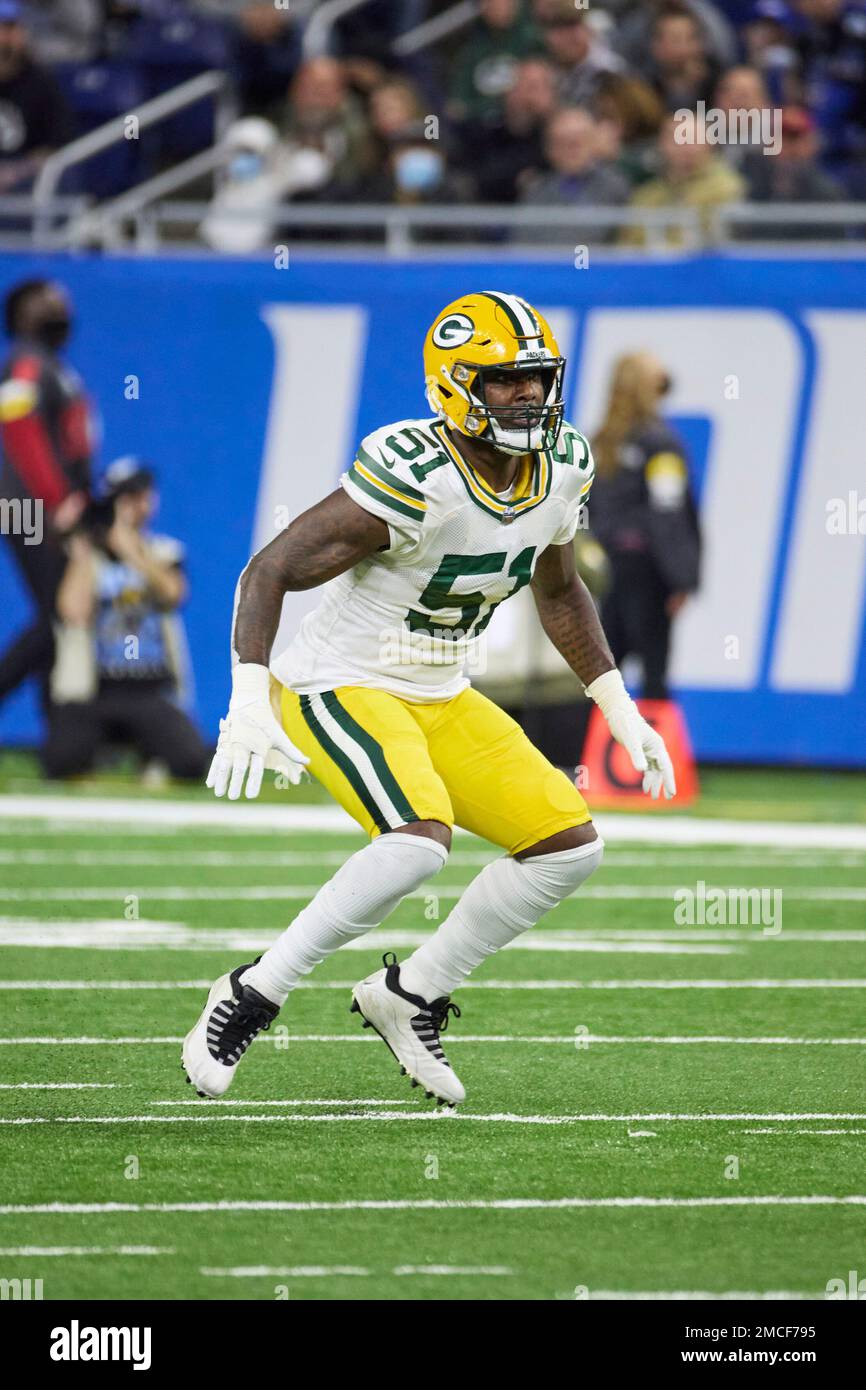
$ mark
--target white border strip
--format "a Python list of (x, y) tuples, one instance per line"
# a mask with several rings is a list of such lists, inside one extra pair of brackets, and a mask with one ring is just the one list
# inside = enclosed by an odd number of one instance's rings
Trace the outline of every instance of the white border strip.
[[(139, 799), (8, 794), (0, 796), (0, 818), (75, 821), (158, 826), (260, 829), (328, 833), (358, 832), (358, 825), (338, 806), (292, 804), (288, 792), (285, 805), (173, 800), (143, 797)], [(766, 846), (770, 848), (847, 849), (866, 851), (866, 826), (835, 823), (784, 822), (702, 818), (662, 812), (654, 813), (601, 813), (593, 818), (603, 838), (611, 842), (698, 845)]]

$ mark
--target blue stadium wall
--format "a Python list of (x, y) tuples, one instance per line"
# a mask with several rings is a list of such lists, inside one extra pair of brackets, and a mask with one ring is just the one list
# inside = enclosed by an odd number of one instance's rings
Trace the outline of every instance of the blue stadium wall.
[[(287, 269), (256, 261), (10, 256), (0, 258), (0, 293), (24, 276), (47, 274), (64, 280), (76, 302), (78, 325), (69, 355), (96, 401), (101, 421), (100, 466), (121, 454), (139, 453), (156, 465), (163, 501), (157, 528), (186, 542), (191, 591), (186, 620), (195, 675), (197, 716), (213, 736), (228, 694), (228, 625), (235, 582), (252, 549), (336, 482), (358, 439), (380, 423), (428, 413), (423, 397), (420, 337), (439, 308), (470, 287), (514, 289), (550, 312), (569, 358), (568, 413), (586, 433), (596, 426), (607, 372), (617, 351), (640, 346), (660, 351), (676, 380), (669, 411), (687, 443), (707, 537), (708, 575), (704, 592), (679, 631), (674, 675), (699, 758), (866, 766), (866, 655), (863, 642), (866, 551), (866, 263), (853, 260), (784, 260), (704, 257), (651, 264), (610, 262), (579, 270), (560, 263), (292, 260)], [(35, 743), (39, 726), (33, 690), (23, 690), (0, 708), (0, 744)], [(4, 547), (0, 544), (0, 645), (22, 625), (28, 602)]]

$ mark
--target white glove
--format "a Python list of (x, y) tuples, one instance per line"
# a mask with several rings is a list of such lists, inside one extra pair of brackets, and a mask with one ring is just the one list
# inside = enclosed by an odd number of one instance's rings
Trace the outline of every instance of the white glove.
[(220, 737), (206, 781), (207, 787), (213, 788), (217, 797), (222, 797), (228, 788), (229, 800), (239, 799), (246, 775), (246, 797), (252, 799), (260, 792), (264, 768), (281, 773), (294, 785), (298, 783), (309, 759), (293, 745), (274, 716), (270, 702), (270, 676), (267, 667), (252, 663), (240, 663), (233, 668), (233, 691), (226, 719), (220, 721)]
[(662, 738), (641, 715), (625, 688), (620, 672), (615, 669), (603, 674), (586, 687), (586, 694), (595, 701), (606, 721), (614, 739), (624, 747), (637, 771), (644, 773), (643, 790), (657, 799), (662, 788), (668, 800), (677, 794), (673, 766)]

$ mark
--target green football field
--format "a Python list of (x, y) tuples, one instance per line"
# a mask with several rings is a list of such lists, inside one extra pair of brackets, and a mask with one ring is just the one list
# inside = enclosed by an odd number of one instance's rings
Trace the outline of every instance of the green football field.
[[(866, 1277), (866, 861), (865, 778), (777, 772), (707, 774), (701, 803), (688, 813), (597, 818), (608, 844), (604, 866), (582, 892), (480, 970), (456, 997), (462, 1011), (442, 1040), (468, 1094), (458, 1113), (440, 1113), (402, 1078), (390, 1052), (349, 1013), (349, 989), (392, 948), (402, 957), (437, 924), (493, 849), (463, 834), (430, 892), (405, 901), (384, 927), (322, 965), (248, 1054), (225, 1101), (200, 1101), (183, 1079), (179, 1047), (216, 975), (256, 956), (363, 837), (341, 827), (324, 804), (271, 793), (258, 806), (224, 806), (176, 791), (150, 797), (120, 779), (44, 795), (13, 767), (0, 796), (0, 1279), (42, 1279), (45, 1299), (562, 1299), (683, 1293), (824, 1297), (829, 1280)], [(726, 890), (766, 889), (763, 899)]]

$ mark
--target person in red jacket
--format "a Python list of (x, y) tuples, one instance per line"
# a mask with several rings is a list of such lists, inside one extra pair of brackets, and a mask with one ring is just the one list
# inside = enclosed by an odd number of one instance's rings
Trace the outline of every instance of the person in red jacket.
[(59, 356), (71, 332), (73, 317), (69, 296), (61, 285), (45, 279), (29, 279), (14, 285), (4, 300), (5, 327), (13, 347), (0, 375), (0, 503), (5, 537), (36, 606), (36, 619), (0, 656), (0, 700), (31, 676), (46, 678), (53, 660), (53, 625), (56, 593), (66, 565), (63, 537), (77, 524), (89, 500), (93, 438), (91, 409), (79, 377)]

